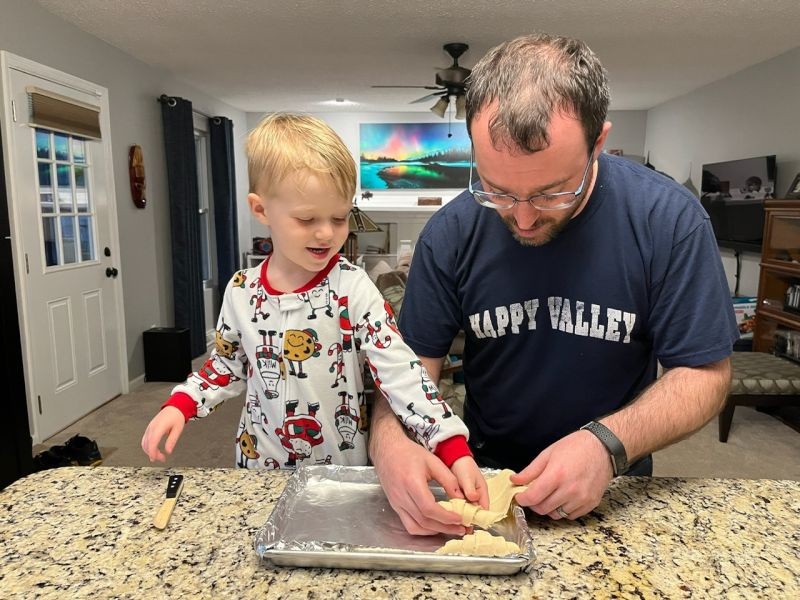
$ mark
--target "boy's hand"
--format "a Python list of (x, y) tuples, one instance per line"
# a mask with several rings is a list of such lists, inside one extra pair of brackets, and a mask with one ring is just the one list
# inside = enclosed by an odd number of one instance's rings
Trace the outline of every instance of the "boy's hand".
[(142, 448), (152, 462), (158, 461), (165, 462), (167, 457), (161, 451), (159, 446), (164, 436), (168, 436), (164, 448), (167, 455), (171, 454), (180, 435), (185, 425), (185, 417), (179, 409), (173, 406), (165, 406), (149, 423), (143, 436), (141, 443)]
[(484, 510), (489, 508), (488, 488), (484, 477), (474, 459), (470, 456), (463, 456), (455, 461), (451, 467), (451, 471), (457, 478), (460, 488), (466, 499), (470, 502), (479, 504)]

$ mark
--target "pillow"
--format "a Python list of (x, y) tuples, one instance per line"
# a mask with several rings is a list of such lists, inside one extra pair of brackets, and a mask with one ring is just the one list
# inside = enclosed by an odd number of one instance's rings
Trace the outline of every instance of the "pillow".
[(399, 317), (406, 286), (407, 278), (407, 274), (399, 271), (392, 271), (379, 275), (376, 281), (376, 285), (386, 301), (389, 303), (396, 318)]

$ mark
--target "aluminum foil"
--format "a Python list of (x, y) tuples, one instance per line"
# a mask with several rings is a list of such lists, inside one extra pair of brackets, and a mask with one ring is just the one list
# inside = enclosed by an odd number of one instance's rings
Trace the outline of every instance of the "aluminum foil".
[[(492, 527), (489, 532), (516, 543), (522, 550), (521, 554), (502, 557), (474, 557), (434, 554), (451, 536), (413, 536), (407, 533), (399, 518), (389, 504), (373, 468), (324, 465), (302, 466), (290, 478), (265, 526), (257, 532), (254, 545), (258, 555), (281, 565), (471, 573), (502, 574), (514, 573), (529, 566), (534, 557), (532, 537), (521, 508), (515, 505), (510, 515)], [(446, 495), (440, 487), (430, 487), (437, 500), (446, 499)], [(486, 477), (494, 475), (497, 471), (483, 470)]]

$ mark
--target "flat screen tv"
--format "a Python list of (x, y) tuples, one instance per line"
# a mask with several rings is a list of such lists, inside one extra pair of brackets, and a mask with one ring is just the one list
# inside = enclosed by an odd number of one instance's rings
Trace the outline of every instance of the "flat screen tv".
[(707, 164), (703, 164), (700, 201), (709, 214), (718, 242), (730, 242), (760, 244), (763, 236), (764, 216), (763, 204), (765, 199), (774, 198), (776, 179), (776, 155), (758, 157)]

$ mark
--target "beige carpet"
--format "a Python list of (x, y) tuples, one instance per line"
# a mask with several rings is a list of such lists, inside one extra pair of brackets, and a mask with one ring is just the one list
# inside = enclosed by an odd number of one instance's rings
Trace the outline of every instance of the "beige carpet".
[[(660, 476), (791, 479), (800, 481), (800, 434), (774, 418), (747, 407), (737, 407), (727, 444), (719, 442), (716, 418), (692, 437), (654, 454), (654, 474)], [(151, 464), (139, 445), (147, 424), (166, 399), (174, 383), (144, 383), (133, 392), (111, 401), (35, 448), (34, 452), (65, 441), (77, 432), (97, 441), (104, 459), (104, 466), (147, 466)], [(230, 399), (209, 417), (188, 423), (167, 465), (182, 467), (234, 467), (235, 434), (244, 399)], [(202, 363), (202, 359), (197, 359), (195, 367)]]

